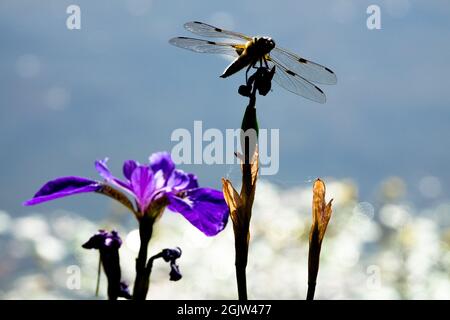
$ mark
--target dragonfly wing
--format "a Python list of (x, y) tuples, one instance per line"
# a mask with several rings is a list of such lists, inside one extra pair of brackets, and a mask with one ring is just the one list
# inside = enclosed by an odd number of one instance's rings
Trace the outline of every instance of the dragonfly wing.
[(300, 76), (294, 72), (286, 68), (275, 60), (268, 60), (268, 64), (270, 68), (274, 65), (276, 67), (274, 76), (273, 80), (279, 84), (282, 87), (291, 92), (304, 97), (310, 100), (321, 103), (326, 103), (326, 97), (323, 91), (312, 83)]
[(196, 21), (192, 21), (184, 24), (184, 27), (189, 31), (198, 35), (206, 37), (226, 38), (243, 40), (248, 41), (252, 40), (252, 38), (243, 34), (218, 28), (211, 25)]
[(238, 57), (242, 51), (245, 46), (238, 44), (224, 43), (184, 37), (177, 37), (169, 40), (169, 43), (175, 46), (186, 49), (196, 52), (201, 53), (208, 53), (230, 55), (228, 56)]
[(287, 69), (291, 70), (299, 75), (304, 78), (312, 82), (323, 84), (337, 84), (337, 77), (333, 71), (326, 67), (316, 63), (303, 58), (297, 55), (279, 47), (275, 47), (270, 53), (271, 58), (276, 61)]

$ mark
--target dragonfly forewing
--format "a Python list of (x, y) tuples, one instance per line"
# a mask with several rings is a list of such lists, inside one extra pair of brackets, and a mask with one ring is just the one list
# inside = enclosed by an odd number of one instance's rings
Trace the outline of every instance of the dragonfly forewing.
[(240, 33), (222, 29), (213, 26), (208, 24), (196, 21), (192, 21), (184, 24), (185, 29), (195, 34), (206, 37), (226, 38), (233, 39), (249, 41), (253, 38), (250, 37)]
[(235, 44), (219, 42), (216, 42), (199, 39), (184, 37), (177, 37), (169, 40), (169, 43), (175, 46), (185, 49), (200, 53), (222, 54), (237, 57), (238, 57), (242, 51), (244, 46), (240, 44)]

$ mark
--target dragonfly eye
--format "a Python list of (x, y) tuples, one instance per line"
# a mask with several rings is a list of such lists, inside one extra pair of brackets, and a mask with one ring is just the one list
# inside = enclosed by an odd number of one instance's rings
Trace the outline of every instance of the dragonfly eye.
[(267, 37), (262, 37), (258, 39), (259, 41), (262, 45), (270, 50), (274, 48), (275, 46), (275, 42), (271, 39), (273, 38)]

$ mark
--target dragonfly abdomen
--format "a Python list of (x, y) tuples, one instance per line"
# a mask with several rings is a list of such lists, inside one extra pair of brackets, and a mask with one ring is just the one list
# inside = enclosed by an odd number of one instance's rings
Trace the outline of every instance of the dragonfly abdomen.
[(254, 62), (253, 56), (248, 55), (245, 51), (238, 57), (228, 66), (220, 77), (222, 78), (226, 78), (236, 73)]
[(249, 65), (253, 64), (259, 60), (258, 53), (258, 49), (255, 45), (255, 40), (247, 42), (244, 47), (240, 53), (237, 51), (239, 55), (225, 70), (221, 76), (223, 78), (228, 77), (236, 73)]

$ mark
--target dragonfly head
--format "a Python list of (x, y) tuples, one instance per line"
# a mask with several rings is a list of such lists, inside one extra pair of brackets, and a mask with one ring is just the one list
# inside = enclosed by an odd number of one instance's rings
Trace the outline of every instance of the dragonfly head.
[(263, 53), (268, 53), (275, 47), (275, 43), (273, 39), (269, 37), (260, 37), (256, 39), (256, 44), (265, 52)]

